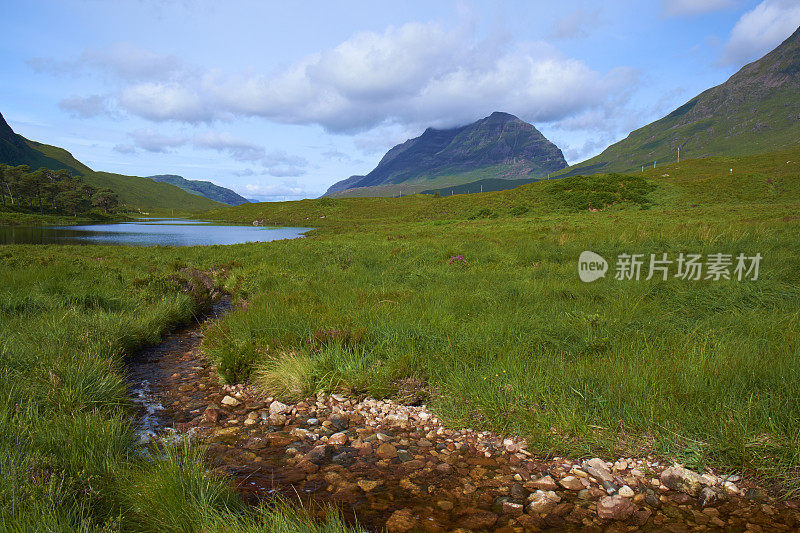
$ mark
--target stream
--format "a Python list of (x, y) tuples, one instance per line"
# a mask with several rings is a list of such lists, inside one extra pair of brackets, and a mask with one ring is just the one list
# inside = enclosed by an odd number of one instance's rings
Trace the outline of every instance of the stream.
[(446, 428), (425, 406), (406, 406), (390, 401), (322, 394), (288, 406), (244, 385), (222, 385), (212, 365), (200, 352), (204, 329), (231, 308), (230, 299), (220, 299), (197, 323), (171, 331), (160, 344), (144, 349), (129, 360), (130, 394), (137, 407), (138, 433), (144, 445), (155, 439), (191, 439), (202, 446), (210, 467), (230, 478), (246, 502), (253, 504), (280, 495), (303, 504), (316, 516), (323, 517), (328, 503), (340, 508), (348, 521), (356, 521), (370, 531), (410, 532), (481, 531), (521, 532), (547, 530), (562, 531), (791, 531), (800, 528), (799, 502), (774, 500), (747, 479), (723, 489), (721, 481), (714, 490), (725, 496), (701, 506), (696, 496), (665, 487), (658, 479), (668, 466), (652, 458), (630, 458), (600, 465), (611, 481), (602, 484), (587, 473), (587, 463), (558, 457), (540, 458), (528, 452), (522, 439), (503, 438), (490, 433)]

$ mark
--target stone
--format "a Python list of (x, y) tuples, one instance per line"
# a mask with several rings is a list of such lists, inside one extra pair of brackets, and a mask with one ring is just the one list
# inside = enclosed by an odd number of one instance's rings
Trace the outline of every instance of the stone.
[(442, 500), (438, 502), (437, 501), (437, 506), (444, 511), (449, 511), (453, 509), (454, 507), (454, 503), (450, 501), (446, 500)]
[(644, 500), (646, 504), (653, 508), (658, 509), (663, 505), (659, 497), (655, 493), (655, 492), (650, 489), (648, 489), (645, 494), (645, 498)]
[(648, 508), (642, 508), (634, 512), (633, 517), (635, 523), (640, 527), (645, 525), (649, 520), (652, 515), (652, 511)]
[(269, 407), (269, 414), (272, 416), (282, 415), (286, 414), (289, 410), (289, 406), (278, 401), (273, 401)]
[(523, 515), (524, 508), (521, 504), (509, 501), (502, 502), (502, 513), (506, 515), (514, 516), (515, 517)]
[(328, 444), (341, 446), (348, 442), (348, 438), (347, 434), (343, 432), (339, 432), (332, 435), (328, 438)]
[(530, 481), (524, 485), (527, 489), (532, 491), (539, 490), (555, 490), (559, 487), (554, 480), (549, 474), (534, 481)]
[(415, 529), (417, 525), (417, 521), (410, 509), (402, 509), (396, 511), (391, 515), (386, 524), (386, 528), (389, 533), (405, 533)]
[(357, 481), (357, 485), (365, 492), (370, 492), (379, 486), (384, 482), (377, 480), (372, 480), (362, 479)]
[(586, 488), (582, 481), (578, 478), (572, 475), (568, 475), (563, 478), (559, 481), (559, 484), (566, 489), (574, 491), (579, 491)]
[(351, 422), (345, 417), (337, 414), (333, 414), (329, 419), (332, 426), (341, 431), (348, 428)]
[(625, 485), (619, 489), (618, 494), (623, 497), (628, 498), (632, 498), (636, 495), (632, 488), (627, 485)]
[(706, 507), (715, 503), (721, 500), (723, 495), (721, 491), (718, 490), (711, 487), (706, 487), (702, 489), (698, 498), (698, 504), (702, 507)]
[(632, 502), (628, 499), (618, 495), (614, 496), (608, 496), (603, 498), (598, 502), (597, 507), (598, 517), (604, 520), (618, 520), (622, 521), (626, 520), (633, 514), (636, 509)]
[(598, 458), (594, 458), (587, 461), (583, 461), (582, 468), (587, 473), (601, 482), (613, 482), (613, 476), (606, 466), (605, 462)]
[(221, 403), (226, 406), (231, 407), (235, 407), (239, 406), (242, 402), (231, 396), (227, 395), (222, 399)]
[(602, 482), (602, 486), (610, 496), (617, 493), (619, 489), (619, 487), (614, 483), (610, 481), (606, 480)]
[(377, 448), (376, 453), (380, 458), (385, 459), (389, 459), (393, 458), (397, 456), (397, 449), (391, 444), (387, 442), (384, 442)]
[(678, 491), (695, 497), (699, 496), (703, 488), (701, 476), (697, 472), (678, 466), (666, 468), (661, 474), (660, 479), (661, 483), (669, 489)]
[(206, 420), (212, 424), (216, 424), (219, 420), (221, 413), (220, 409), (209, 407), (205, 409), (203, 416)]
[(333, 450), (332, 447), (324, 445), (318, 445), (313, 448), (306, 454), (305, 459), (306, 460), (317, 465), (322, 464), (326, 462), (331, 458)]
[[(528, 514), (545, 514), (555, 507), (560, 499), (554, 492), (549, 493), (543, 490), (538, 490), (529, 496), (529, 503), (527, 507)], [(552, 494), (559, 498), (557, 500), (552, 497)]]
[(453, 470), (453, 466), (447, 463), (440, 463), (435, 466), (435, 470), (440, 473), (445, 474), (449, 474), (454, 471)]

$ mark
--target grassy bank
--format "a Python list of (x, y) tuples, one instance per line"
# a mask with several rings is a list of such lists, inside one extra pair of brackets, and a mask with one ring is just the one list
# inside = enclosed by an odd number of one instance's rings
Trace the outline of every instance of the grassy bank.
[[(137, 455), (124, 379), (123, 356), (142, 344), (159, 341), (160, 333), (171, 325), (190, 320), (203, 300), (203, 290), (184, 291), (192, 282), (186, 271), (185, 250), (106, 247), (2, 246), (0, 253), (0, 422), (0, 530), (11, 531), (340, 531), (343, 527), (336, 517), (324, 524), (315, 524), (304, 514), (281, 504), (256, 510), (244, 508), (224, 479), (210, 474), (192, 449), (170, 449), (163, 460), (147, 461)], [(218, 246), (188, 253), (195, 267), (208, 269), (221, 263), (226, 252)]]
[(113, 221), (124, 220), (128, 218), (122, 214), (114, 215), (107, 215), (100, 213), (92, 213), (76, 216), (61, 214), (41, 214), (25, 209), (15, 209), (9, 206), (0, 206), (0, 225), (34, 226), (53, 225), (69, 225), (95, 223)]

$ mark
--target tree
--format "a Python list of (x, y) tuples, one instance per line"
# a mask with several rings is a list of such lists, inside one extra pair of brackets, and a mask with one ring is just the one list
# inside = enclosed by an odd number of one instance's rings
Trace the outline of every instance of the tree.
[(106, 214), (107, 213), (116, 208), (119, 204), (117, 195), (114, 191), (108, 188), (99, 188), (94, 194), (92, 198), (92, 203), (94, 206), (102, 208)]
[(0, 164), (0, 197), (2, 200), (2, 205), (5, 206), (6, 204), (5, 186), (6, 182), (6, 178), (7, 166), (3, 164)]
[(87, 212), (91, 206), (91, 203), (89, 198), (82, 190), (69, 188), (58, 194), (58, 201), (63, 207), (65, 211), (75, 216), (79, 213)]

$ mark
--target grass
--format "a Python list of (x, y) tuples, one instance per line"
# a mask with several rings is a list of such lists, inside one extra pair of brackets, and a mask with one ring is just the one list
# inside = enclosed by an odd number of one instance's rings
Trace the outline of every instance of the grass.
[[(165, 449), (162, 456), (150, 461), (137, 454), (124, 378), (124, 357), (143, 344), (157, 342), (165, 328), (191, 319), (205, 298), (200, 284), (191, 284), (192, 272), (185, 263), (183, 250), (164, 248), (22, 246), (8, 245), (0, 248), (0, 404), (0, 531), (269, 531), (347, 531), (336, 513), (319, 523), (302, 510), (280, 502), (256, 510), (243, 506), (226, 480), (210, 473), (194, 449), (186, 447)], [(225, 247), (195, 249), (193, 264), (213, 273), (221, 283)]]
[[(320, 227), (304, 239), (223, 247), (167, 248), (0, 246), (0, 441), (0, 530), (233, 531), (342, 530), (338, 516), (320, 524), (294, 507), (244, 508), (221, 478), (211, 476), (191, 449), (169, 450), (160, 461), (146, 462), (135, 454), (122, 375), (124, 354), (156, 340), (169, 325), (189, 320), (204, 298), (202, 292), (183, 292), (192, 269), (207, 271), (242, 303), (207, 331), (203, 346), (227, 382), (250, 380), (287, 401), (320, 390), (405, 398), (411, 382), (448, 424), (526, 435), (531, 448), (542, 454), (615, 456), (652, 453), (696, 467), (742, 470), (784, 481), (787, 491), (797, 490), (800, 479), (800, 217), (800, 176), (797, 149), (768, 156), (690, 161), (627, 178), (612, 176), (535, 183), (510, 191), (437, 198), (426, 194), (402, 198), (342, 198), (240, 206), (212, 214), (218, 220)], [(764, 256), (758, 281), (615, 280), (612, 275), (587, 285), (577, 278), (577, 257), (588, 249), (612, 261), (621, 253), (760, 253)]]
[[(509, 191), (439, 198), (432, 197), (327, 199), (240, 206), (211, 215), (240, 222), (256, 217), (270, 223), (320, 226), (305, 240), (272, 245), (259, 260), (235, 274), (249, 305), (226, 316), (206, 337), (205, 345), (229, 381), (253, 379), (274, 391), (290, 380), (296, 390), (334, 389), (380, 396), (397, 394), (404, 379), (427, 382), (437, 410), (449, 423), (524, 434), (538, 452), (581, 455), (656, 454), (698, 467), (708, 465), (783, 478), (794, 489), (800, 478), (800, 377), (800, 315), (797, 207), (800, 203), (800, 180), (799, 149), (763, 156), (694, 160), (628, 177), (606, 176), (540, 182)], [(576, 277), (577, 257), (588, 248), (613, 261), (621, 253), (668, 254), (674, 259), (680, 253), (760, 253), (765, 257), (759, 281), (616, 281), (613, 275), (589, 285)], [(280, 353), (301, 354), (304, 365), (280, 364)], [(332, 342), (318, 342), (321, 332), (335, 332)], [(358, 330), (357, 342), (343, 341)], [(465, 261), (449, 261), (460, 254)]]

